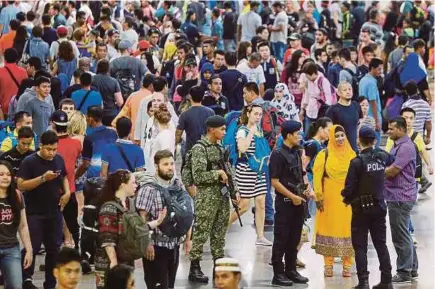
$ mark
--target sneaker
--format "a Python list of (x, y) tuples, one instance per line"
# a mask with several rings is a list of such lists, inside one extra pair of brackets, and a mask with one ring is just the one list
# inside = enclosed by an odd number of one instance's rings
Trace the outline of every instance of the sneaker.
[(25, 289), (38, 289), (38, 287), (33, 284), (32, 281), (33, 280), (27, 280), (23, 282), (22, 288)]
[(392, 277), (392, 283), (410, 283), (411, 281), (411, 279), (406, 279), (401, 276), (397, 274)]
[(413, 280), (417, 279), (419, 275), (417, 271), (411, 271), (411, 276), (412, 280)]
[(421, 194), (425, 193), (432, 184), (430, 181), (426, 181), (421, 187), (418, 192), (420, 194)]
[(418, 243), (415, 237), (415, 235), (413, 232), (411, 235), (413, 242), (414, 245), (417, 245)]
[(256, 243), (255, 241), (255, 245), (262, 246), (272, 246), (273, 244), (273, 243), (264, 237), (260, 238), (257, 238)]

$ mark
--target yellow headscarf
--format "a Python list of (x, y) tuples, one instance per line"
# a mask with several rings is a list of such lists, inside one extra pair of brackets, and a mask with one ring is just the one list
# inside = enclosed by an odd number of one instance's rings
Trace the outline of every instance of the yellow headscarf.
[(168, 37), (165, 44), (163, 54), (162, 60), (165, 61), (171, 61), (177, 51), (177, 48), (174, 41), (175, 41), (175, 34), (173, 33), (171, 33)]
[(338, 145), (335, 138), (335, 135), (337, 128), (341, 128), (345, 132), (344, 128), (339, 125), (333, 125), (329, 131), (329, 139), (327, 148), (328, 150), (328, 155), (327, 164), (328, 174), (330, 178), (340, 180), (345, 180), (350, 163), (350, 162), (356, 155), (355, 151), (352, 148), (346, 136), (344, 145)]

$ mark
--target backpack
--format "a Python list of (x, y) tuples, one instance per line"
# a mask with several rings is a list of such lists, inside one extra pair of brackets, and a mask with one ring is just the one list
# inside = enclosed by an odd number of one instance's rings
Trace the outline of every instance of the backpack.
[(9, 136), (14, 133), (15, 126), (14, 122), (10, 121), (0, 121), (0, 144)]
[[(323, 148), (321, 144), (319, 144), (319, 142), (313, 139), (309, 139), (311, 140), (306, 141), (303, 146), (304, 146), (304, 150), (305, 149), (309, 146), (313, 144), (315, 144), (317, 151), (317, 153), (321, 151)], [(312, 173), (312, 168), (314, 164), (315, 158), (315, 157), (310, 160), (310, 161), (307, 165), (305, 169), (307, 170), (305, 171)]]
[(145, 185), (152, 186), (159, 190), (163, 199), (163, 204), (167, 209), (167, 214), (161, 225), (158, 227), (161, 232), (168, 237), (177, 238), (185, 236), (193, 224), (194, 218), (194, 209), (193, 201), (189, 194), (185, 191), (178, 181), (176, 183), (166, 188), (160, 186), (154, 183), (149, 183)]
[(344, 68), (344, 70), (348, 72), (351, 76), (352, 78), (352, 82), (351, 82), (353, 93), (352, 100), (354, 101), (358, 101), (359, 95), (359, 83), (358, 72), (354, 73), (351, 69), (347, 68)]
[(403, 87), (400, 80), (400, 74), (403, 69), (404, 63), (405, 62), (400, 62), (394, 69), (390, 71), (385, 75), (384, 84), (384, 89), (386, 97), (389, 98), (393, 97), (396, 93), (396, 90), (403, 90)]
[(118, 71), (117, 71), (115, 75), (115, 78), (118, 82), (120, 86), (121, 93), (125, 101), (130, 95), (130, 94), (137, 90), (135, 90), (135, 87), (136, 77), (132, 70), (130, 69), (122, 69)]
[(174, 76), (175, 62), (175, 60), (171, 60), (163, 63), (162, 66), (161, 70), (160, 75), (166, 78), (168, 83), (171, 84), (173, 80)]
[(93, 241), (95, 243), (98, 232), (99, 232), (98, 223), (97, 201), (102, 191), (105, 182), (105, 178), (96, 177), (90, 178), (85, 181), (83, 191), (84, 200), (84, 204), (82, 222), (82, 234), (86, 234), (90, 235), (94, 238)]
[(395, 118), (396, 117), (400, 116), (400, 112), (402, 108), (402, 106), (406, 100), (406, 96), (404, 95), (394, 95), (394, 97), (389, 99), (387, 102), (386, 107), (383, 111), (383, 116), (386, 120), (390, 120)]
[(229, 159), (233, 167), (235, 166), (238, 159), (237, 147), (237, 143), (236, 138), (237, 131), (240, 125), (239, 123), (239, 119), (241, 115), (241, 111), (234, 111), (229, 113), (225, 116), (226, 126), (226, 133), (223, 139), (222, 144), (227, 151), (228, 149), (229, 155)]
[[(192, 168), (192, 152), (193, 146), (186, 154), (185, 162), (183, 166), (181, 171), (183, 184), (187, 187), (194, 185), (193, 175)], [(206, 144), (202, 139), (198, 140), (194, 146), (202, 146), (204, 149), (207, 161), (207, 171), (211, 170), (211, 165), (208, 161), (207, 153), (207, 149), (210, 145)]]
[(263, 114), (261, 122), (261, 127), (263, 134), (267, 141), (271, 149), (274, 147), (277, 139), (277, 137), (280, 133), (281, 126), (285, 120), (282, 116), (279, 115), (279, 110), (268, 101), (264, 101), (261, 105), (263, 109)]
[(417, 132), (413, 132), (413, 133), (411, 136), (411, 141), (413, 142), (416, 152), (416, 161), (415, 174), (415, 178), (421, 178), (422, 176), (422, 159), (417, 146), (414, 142), (418, 134)]
[(126, 210), (123, 206), (116, 202), (111, 201), (106, 203), (115, 206), (117, 210), (123, 212), (122, 220), (123, 224), (123, 231), (118, 233), (120, 234), (118, 243), (116, 247), (117, 256), (124, 261), (133, 261), (137, 259), (143, 258), (150, 241), (150, 235), (149, 228), (147, 224), (139, 214), (134, 210)]
[[(318, 99), (317, 100), (320, 105), (318, 113), (318, 118), (326, 116), (325, 115), (327, 110), (329, 109), (330, 105), (327, 104), (325, 94), (323, 90), (323, 85), (322, 85), (325, 78), (326, 77), (322, 76), (321, 77), (318, 81), (318, 87), (320, 91), (320, 98)], [(330, 83), (331, 92), (331, 96), (332, 100), (331, 104), (335, 104), (337, 101), (337, 96), (336, 91), (333, 85), (331, 84)]]
[[(249, 167), (254, 171), (260, 174), (266, 173), (268, 170), (268, 162), (270, 157), (271, 151), (268, 143), (260, 129), (261, 136), (254, 135), (255, 149), (255, 153), (249, 156), (245, 153), (245, 157), (248, 161)], [(249, 129), (245, 126), (241, 126), (242, 129), (249, 133)]]

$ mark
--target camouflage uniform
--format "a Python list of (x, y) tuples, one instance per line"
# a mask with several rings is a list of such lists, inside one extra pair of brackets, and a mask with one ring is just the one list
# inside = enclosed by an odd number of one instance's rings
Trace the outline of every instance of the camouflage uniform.
[[(207, 137), (203, 136), (201, 141), (203, 141), (206, 147), (197, 144), (192, 149), (192, 172), (194, 184), (197, 188), (197, 194), (195, 199), (196, 225), (193, 231), (192, 240), (192, 248), (190, 254), (190, 260), (195, 261), (201, 260), (204, 245), (210, 236), (210, 240), (211, 252), (214, 259), (220, 258), (224, 256), (225, 239), (230, 213), (230, 203), (229, 196), (224, 197), (221, 192), (222, 185), (219, 179), (219, 175), (218, 170), (220, 170), (218, 163), (222, 158), (224, 154), (224, 149), (221, 144), (214, 144), (209, 141)], [(207, 171), (207, 164), (212, 169)]]

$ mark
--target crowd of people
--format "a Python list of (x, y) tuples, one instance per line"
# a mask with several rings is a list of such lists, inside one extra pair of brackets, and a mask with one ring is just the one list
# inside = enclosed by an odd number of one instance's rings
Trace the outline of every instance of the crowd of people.
[[(97, 288), (134, 288), (134, 260), (142, 258), (146, 288), (174, 288), (181, 250), (190, 257), (189, 282), (209, 283), (209, 277), (200, 269), (204, 246), (209, 239), (213, 261), (212, 283), (219, 289), (238, 289), (242, 271), (237, 261), (224, 255), (227, 229), (252, 207), (256, 234), (255, 246), (271, 247), (272, 285), (285, 286), (310, 281), (296, 270), (305, 267), (297, 253), (306, 241), (324, 258), (324, 277), (334, 277), (334, 258), (341, 258), (343, 279), (352, 276), (351, 268), (356, 262), (359, 289), (369, 288), (367, 265), (368, 231), (380, 261), (381, 281), (374, 288), (393, 288), (391, 283), (408, 283), (418, 278), (417, 241), (410, 215), (419, 194), (425, 193), (432, 184), (431, 142), (433, 93), (429, 88), (434, 66), (434, 4), (430, 1), (258, 1), (59, 1), (43, 0), (35, 1), (1, 1), (0, 12), (0, 132), (0, 201), (2, 208), (0, 230), (0, 267), (5, 288), (34, 289), (35, 255), (45, 253), (45, 262), (39, 269), (45, 271), (44, 288), (77, 288), (81, 274), (95, 273)], [(394, 277), (386, 243), (387, 213), (397, 259)], [(265, 236), (265, 226), (274, 226), (273, 242)], [(308, 219), (313, 228), (310, 234), (303, 225)], [(389, 136), (384, 149), (382, 134)]]

